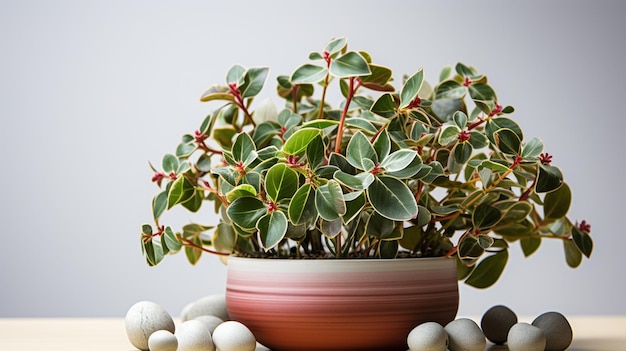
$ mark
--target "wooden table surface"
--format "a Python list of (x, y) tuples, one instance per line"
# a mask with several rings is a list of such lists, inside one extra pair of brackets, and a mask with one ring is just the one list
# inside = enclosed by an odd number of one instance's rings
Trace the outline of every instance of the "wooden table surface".
[[(135, 350), (126, 337), (124, 322), (123, 318), (40, 318), (36, 319), (24, 318), (0, 318), (0, 350), (5, 351), (48, 350), (79, 351), (91, 350), (124, 351)], [(568, 317), (574, 332), (574, 340), (568, 351), (621, 351), (626, 350), (626, 317), (618, 316), (604, 316), (596, 317), (588, 316)], [(502, 351), (509, 350), (504, 346), (499, 346), (488, 344), (486, 351)], [(267, 351), (265, 347), (259, 346), (256, 351)], [(528, 319), (520, 318), (520, 321), (529, 322)]]

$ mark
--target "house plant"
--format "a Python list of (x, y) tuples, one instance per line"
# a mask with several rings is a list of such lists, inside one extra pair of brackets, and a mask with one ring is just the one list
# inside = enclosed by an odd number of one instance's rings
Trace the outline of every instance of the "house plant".
[[(435, 85), (426, 83), (422, 68), (404, 78), (396, 91), (391, 69), (375, 63), (367, 52), (348, 50), (345, 37), (331, 40), (320, 53), (315, 52), (289, 76), (278, 76), (276, 93), (285, 103), (279, 112), (273, 104), (253, 102), (267, 80), (269, 68), (233, 66), (227, 73), (226, 84), (211, 86), (200, 100), (218, 104), (194, 133), (184, 135), (175, 152), (164, 156), (152, 179), (160, 188), (152, 203), (154, 225), (142, 225), (142, 248), (149, 265), (159, 264), (165, 256), (183, 250), (193, 265), (204, 252), (254, 259), (282, 259), (289, 265), (309, 259), (306, 264), (333, 259), (361, 262), (377, 259), (421, 260), (434, 257), (455, 259), (457, 278), (474, 287), (485, 288), (495, 283), (504, 269), (511, 244), (518, 241), (526, 257), (536, 251), (544, 238), (562, 240), (567, 264), (575, 268), (593, 250), (587, 222), (573, 222), (567, 217), (572, 195), (560, 169), (552, 165), (552, 156), (545, 151), (539, 138), (525, 139), (520, 125), (510, 117), (514, 108), (501, 105), (486, 76), (462, 62), (442, 70)], [(189, 223), (178, 231), (163, 223), (163, 213), (177, 205), (196, 213), (207, 200), (220, 217), (217, 224)], [(328, 103), (327, 92), (333, 83), (343, 95), (336, 109)]]

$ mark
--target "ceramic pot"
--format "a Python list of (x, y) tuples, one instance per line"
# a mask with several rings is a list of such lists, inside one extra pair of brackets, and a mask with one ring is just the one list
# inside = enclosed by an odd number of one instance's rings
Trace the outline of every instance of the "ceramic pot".
[(455, 319), (459, 301), (456, 260), (444, 258), (408, 258), (388, 260), (376, 259), (313, 259), (309, 260), (261, 259), (230, 257), (228, 261), (226, 295), (226, 304), (231, 319), (239, 321), (251, 329), (259, 342), (273, 351), (331, 351), (368, 350), (407, 351), (406, 337), (414, 327), (426, 321), (434, 321), (444, 325)]

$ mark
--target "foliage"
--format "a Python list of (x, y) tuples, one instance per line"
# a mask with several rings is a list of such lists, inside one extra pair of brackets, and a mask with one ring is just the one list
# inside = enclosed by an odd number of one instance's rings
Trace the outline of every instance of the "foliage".
[[(464, 64), (444, 68), (435, 86), (426, 83), (422, 68), (404, 79), (399, 93), (392, 84), (392, 69), (375, 63), (367, 52), (348, 50), (345, 37), (330, 41), (320, 53), (315, 52), (289, 76), (277, 76), (277, 95), (284, 100), (284, 108), (279, 112), (274, 104), (262, 103), (252, 112), (253, 100), (262, 91), (269, 68), (233, 66), (226, 75), (226, 85), (209, 87), (200, 100), (219, 102), (220, 106), (206, 117), (194, 134), (184, 135), (174, 154), (166, 154), (152, 179), (161, 189), (152, 202), (155, 227), (147, 224), (142, 227), (143, 251), (150, 265), (158, 264), (166, 255), (184, 249), (189, 261), (195, 264), (204, 252), (260, 257), (299, 258), (375, 258), (455, 256), (459, 264), (459, 279), (482, 289), (496, 282), (507, 263), (509, 244), (518, 241), (526, 257), (535, 252), (545, 238), (563, 240), (567, 263), (574, 268), (593, 251), (589, 225), (585, 221), (574, 225), (566, 216), (573, 197), (560, 169), (551, 164), (552, 156), (544, 152), (541, 139), (526, 140), (519, 124), (510, 117), (514, 108), (501, 106), (485, 75)], [(178, 232), (160, 222), (163, 214), (177, 205), (196, 213), (207, 200), (220, 216), (216, 225), (189, 223)], [(344, 99), (337, 109), (326, 103), (326, 91), (331, 84), (338, 84)], [(319, 98), (314, 95), (316, 89), (322, 89)]]

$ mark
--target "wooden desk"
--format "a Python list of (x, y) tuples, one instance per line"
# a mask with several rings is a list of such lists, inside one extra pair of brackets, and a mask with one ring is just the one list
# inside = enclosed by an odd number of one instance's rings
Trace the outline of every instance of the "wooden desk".
[[(0, 318), (0, 351), (29, 351), (34, 350), (61, 351), (82, 351), (86, 350), (97, 351), (101, 350), (114, 351), (130, 351), (135, 350), (127, 339), (123, 318), (73, 319), (44, 318), (38, 319)], [(621, 351), (626, 350), (626, 317), (568, 317), (574, 331), (574, 340), (568, 351)], [(488, 345), (486, 351), (503, 351), (508, 350), (505, 346)], [(265, 347), (259, 346), (256, 351), (268, 351)], [(528, 318), (519, 320), (529, 322)]]

